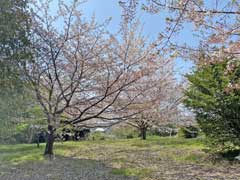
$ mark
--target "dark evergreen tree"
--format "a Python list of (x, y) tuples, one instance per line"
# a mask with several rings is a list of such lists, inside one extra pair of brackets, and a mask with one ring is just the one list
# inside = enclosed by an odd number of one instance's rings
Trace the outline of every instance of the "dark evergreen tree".
[(185, 93), (186, 96), (185, 105), (190, 108), (195, 112), (197, 120), (201, 128), (208, 138), (213, 146), (214, 147), (221, 151), (224, 150), (231, 150), (235, 148), (240, 145), (240, 64), (239, 60), (227, 60), (220, 63), (213, 64), (200, 67), (192, 74), (187, 76), (190, 83), (190, 85), (188, 89)]

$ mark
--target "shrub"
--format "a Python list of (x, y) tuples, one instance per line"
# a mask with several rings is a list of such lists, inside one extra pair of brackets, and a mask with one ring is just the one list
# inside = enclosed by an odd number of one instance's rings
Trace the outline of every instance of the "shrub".
[(197, 127), (193, 126), (189, 126), (185, 127), (181, 127), (178, 135), (180, 136), (178, 137), (191, 138), (195, 138), (197, 137), (199, 133), (199, 129)]
[(115, 139), (115, 137), (110, 134), (104, 132), (100, 132), (99, 131), (95, 132), (90, 133), (89, 137), (88, 135), (88, 140), (104, 140), (111, 139)]
[(158, 127), (155, 127), (150, 129), (150, 135), (155, 135), (163, 137), (171, 136), (175, 136), (176, 135), (178, 131), (176, 127), (168, 125), (164, 126)]
[(136, 128), (134, 128), (129, 126), (126, 126), (122, 127), (118, 127), (112, 128), (110, 134), (114, 136), (118, 139), (128, 139), (137, 138), (139, 134)]

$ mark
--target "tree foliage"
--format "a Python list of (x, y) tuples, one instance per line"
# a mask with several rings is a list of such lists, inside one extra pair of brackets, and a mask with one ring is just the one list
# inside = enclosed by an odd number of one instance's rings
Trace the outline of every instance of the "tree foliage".
[(89, 125), (89, 121), (93, 120), (96, 125), (106, 123), (111, 124), (120, 122), (142, 111), (145, 107), (138, 108), (130, 111), (129, 107), (140, 103), (140, 97), (143, 97), (153, 85), (141, 86), (141, 83), (147, 84), (148, 77), (156, 73), (161, 58), (153, 42), (148, 41), (142, 34), (140, 29), (138, 23), (133, 23), (131, 27), (127, 27), (123, 29), (117, 34), (113, 35), (106, 31), (107, 22), (103, 24), (97, 24), (94, 18), (90, 21), (85, 21), (79, 9), (82, 1), (74, 1), (69, 4), (57, 0), (58, 7), (50, 13), (52, 4), (51, 1), (46, 0), (32, 5), (34, 10), (31, 15), (32, 19), (32, 41), (34, 53), (34, 61), (29, 62), (26, 70), (28, 79), (32, 86), (38, 100), (46, 116), (48, 127), (48, 139), (45, 154), (52, 156), (53, 150), (54, 137), (56, 130), (63, 124), (69, 124), (77, 126), (85, 126)]
[[(147, 134), (146, 133), (150, 128), (168, 124), (179, 124), (178, 120), (180, 119), (181, 113), (180, 105), (182, 102), (183, 93), (182, 95), (183, 88), (176, 80), (174, 76), (173, 65), (172, 60), (166, 61), (160, 61), (160, 59), (158, 63), (162, 65), (158, 67), (158, 73), (152, 77), (148, 77), (148, 81), (141, 82), (141, 86), (152, 86), (149, 89), (147, 94), (143, 94), (140, 99), (141, 105), (145, 107), (144, 111), (130, 118), (127, 122), (130, 125), (138, 129), (142, 138), (142, 139), (146, 139)], [(138, 106), (130, 107), (132, 108), (139, 108)]]
[(192, 74), (187, 76), (190, 83), (189, 89), (185, 92), (186, 96), (185, 104), (195, 112), (197, 120), (201, 128), (206, 135), (210, 140), (213, 145), (217, 145), (217, 147), (228, 147), (229, 144), (233, 145), (238, 146), (240, 145), (240, 107), (240, 85), (239, 87), (240, 79), (240, 65), (239, 61), (226, 60), (219, 63), (215, 63), (210, 65), (205, 65), (199, 68)]
[(29, 15), (27, 11), (27, 1), (23, 0), (8, 0), (4, 1), (0, 1), (0, 29), (1, 27), (0, 36), (0, 137), (2, 137), (0, 141), (7, 140), (13, 133), (11, 129), (22, 116), (23, 111), (25, 110), (27, 101), (26, 98), (29, 98), (29, 92), (26, 92), (26, 87), (24, 81), (24, 76), (22, 72), (22, 68), (30, 56), (29, 50), (28, 48), (30, 43), (28, 39), (29, 29)]
[[(239, 56), (240, 52), (239, 51), (239, 26), (240, 4), (238, 0), (217, 0), (213, 1), (207, 0), (121, 0), (119, 3), (123, 10), (124, 21), (131, 21), (136, 15), (140, 5), (145, 12), (154, 13), (158, 13), (165, 17), (167, 13), (166, 23), (166, 27), (163, 32), (160, 33), (161, 39), (163, 39), (161, 44), (159, 44), (159, 48), (162, 49), (170, 48), (177, 52), (180, 57), (193, 60), (197, 63), (202, 64), (217, 61), (234, 56)], [(174, 37), (183, 29), (189, 28), (189, 26), (184, 26), (189, 23), (193, 25), (193, 34), (199, 42), (198, 46), (193, 45), (193, 43), (189, 44), (181, 42), (176, 42)]]
[(27, 1), (21, 1), (7, 0), (0, 2), (0, 24), (1, 28), (0, 35), (0, 67), (1, 85), (1, 89), (4, 87), (10, 89), (17, 85), (22, 84), (17, 82), (21, 81), (21, 67), (25, 62), (29, 58), (28, 47), (30, 43), (28, 37), (29, 29), (29, 15), (27, 12)]

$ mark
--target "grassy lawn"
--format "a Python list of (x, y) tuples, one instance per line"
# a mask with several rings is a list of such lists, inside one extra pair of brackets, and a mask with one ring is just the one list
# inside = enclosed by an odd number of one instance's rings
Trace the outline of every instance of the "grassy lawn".
[[(93, 164), (100, 163), (102, 168), (106, 168), (108, 172), (107, 176), (118, 177), (126, 177), (122, 179), (127, 179), (127, 177), (135, 177), (146, 180), (172, 180), (176, 179), (189, 180), (231, 180), (240, 179), (240, 166), (237, 164), (231, 165), (225, 162), (218, 162), (214, 164), (209, 160), (209, 155), (202, 150), (206, 148), (202, 139), (191, 139), (171, 138), (149, 137), (149, 139), (145, 141), (139, 139), (119, 140), (112, 140), (72, 142), (56, 143), (55, 146), (56, 162), (63, 158), (62, 162), (67, 163), (67, 161), (72, 162), (71, 165), (77, 166), (82, 163), (83, 167), (89, 167)], [(0, 168), (4, 169), (9, 169), (9, 167), (17, 167), (21, 166), (23, 168), (34, 161), (34, 165), (48, 163), (43, 157), (44, 144), (41, 144), (40, 148), (38, 148), (34, 145), (26, 145), (0, 145), (0, 160), (1, 164)], [(59, 163), (53, 167), (57, 168)], [(97, 169), (93, 165), (92, 169)]]

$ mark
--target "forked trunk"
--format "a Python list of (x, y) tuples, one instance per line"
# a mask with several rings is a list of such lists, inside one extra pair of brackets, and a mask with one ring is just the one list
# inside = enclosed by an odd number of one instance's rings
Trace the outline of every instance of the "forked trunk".
[(54, 129), (52, 125), (48, 125), (48, 128), (47, 141), (45, 149), (44, 155), (49, 157), (50, 160), (54, 159), (53, 158), (53, 154), (54, 156), (53, 152), (54, 136)]

